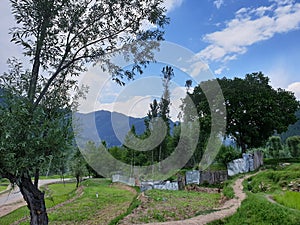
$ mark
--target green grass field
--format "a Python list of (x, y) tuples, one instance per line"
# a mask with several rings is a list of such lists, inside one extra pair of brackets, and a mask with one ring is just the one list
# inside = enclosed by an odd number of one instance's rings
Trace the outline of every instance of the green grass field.
[[(45, 202), (48, 210), (49, 224), (109, 224), (111, 220), (127, 212), (127, 210), (135, 197), (136, 197), (136, 193), (124, 189), (117, 185), (111, 185), (110, 180), (98, 179), (91, 179), (93, 180), (88, 180), (82, 183), (83, 193), (80, 197), (74, 198), (76, 194), (75, 183), (58, 184), (54, 184), (44, 187), (46, 194)], [(29, 215), (29, 211), (27, 207), (23, 207), (1, 218), (0, 219), (0, 225), (8, 225)], [(52, 211), (51, 208), (70, 199), (74, 200)], [(29, 221), (28, 219), (20, 224), (28, 225)], [(98, 198), (96, 197), (96, 193), (98, 193)]]
[[(108, 222), (125, 212), (133, 200), (136, 194), (127, 190), (125, 190), (115, 185), (111, 185), (111, 181), (100, 179), (95, 179), (91, 180), (88, 180), (83, 183), (84, 191), (83, 195), (74, 201), (68, 204), (53, 212), (49, 213), (50, 224), (86, 224), (84, 223), (93, 224), (108, 224)], [(98, 198), (96, 197), (96, 193), (98, 193)]]

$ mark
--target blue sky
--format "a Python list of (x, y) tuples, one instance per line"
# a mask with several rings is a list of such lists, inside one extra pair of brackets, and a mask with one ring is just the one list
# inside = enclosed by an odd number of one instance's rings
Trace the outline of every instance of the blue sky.
[[(165, 40), (171, 42), (188, 49), (193, 52), (197, 58), (207, 64), (212, 74), (217, 77), (242, 77), (248, 73), (261, 71), (271, 79), (271, 84), (276, 88), (281, 88), (293, 91), (299, 100), (300, 97), (300, 1), (290, 0), (262, 0), (258, 1), (248, 0), (164, 0), (171, 22), (166, 28)], [(133, 82), (125, 88), (135, 90), (126, 101), (119, 96), (126, 90), (108, 82), (104, 88), (102, 94), (98, 99), (101, 104), (94, 104), (96, 109), (106, 109), (118, 111), (136, 116), (145, 115), (145, 110), (137, 113), (138, 109), (147, 107), (154, 97), (159, 98), (162, 92), (150, 93), (143, 93), (141, 81), (136, 81), (136, 87)], [(0, 73), (6, 69), (5, 63), (8, 57), (19, 55), (20, 50), (9, 43), (8, 27), (13, 26), (13, 20), (10, 13), (8, 0), (0, 0), (0, 12), (2, 19), (0, 23), (0, 43), (1, 47), (0, 56)], [(177, 93), (183, 90), (185, 76), (181, 81), (176, 80), (173, 89)], [(157, 65), (148, 70), (148, 74), (155, 74), (159, 77)], [(180, 97), (174, 93), (173, 97), (178, 102), (173, 105), (179, 104)], [(134, 102), (129, 111), (126, 102)], [(153, 81), (155, 85), (159, 87), (159, 82)], [(181, 75), (184, 71), (175, 71)], [(136, 113), (129, 113), (135, 110)]]
[(166, 31), (166, 40), (172, 41), (188, 48), (198, 54), (202, 59), (208, 63), (212, 71), (219, 77), (226, 76), (230, 77), (235, 76), (243, 76), (247, 73), (261, 71), (271, 78), (272, 86), (286, 88), (293, 83), (300, 81), (299, 67), (300, 59), (300, 2), (296, 1), (280, 0), (282, 1), (268, 0), (253, 1), (249, 0), (207, 0), (203, 1), (195, 0), (183, 0), (180, 6), (168, 14), (171, 18), (171, 22)]

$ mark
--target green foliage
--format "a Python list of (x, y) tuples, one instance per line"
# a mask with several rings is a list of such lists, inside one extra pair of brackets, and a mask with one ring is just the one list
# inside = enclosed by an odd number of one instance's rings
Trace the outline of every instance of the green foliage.
[[(300, 163), (300, 158), (280, 158), (280, 163)], [(276, 165), (277, 167), (278, 163), (278, 160), (276, 159), (271, 158), (267, 158), (265, 159), (264, 160), (264, 165), (274, 165), (272, 166)]]
[(294, 136), (287, 138), (286, 142), (289, 150), (293, 158), (294, 157), (300, 157), (300, 136)]
[[(247, 148), (255, 148), (264, 146), (268, 138), (273, 134), (275, 129), (279, 133), (286, 131), (289, 125), (296, 122), (295, 112), (299, 109), (299, 103), (296, 99), (293, 93), (279, 89), (277, 90), (273, 89), (269, 83), (269, 79), (260, 72), (258, 73), (247, 74), (244, 79), (240, 78), (229, 79), (227, 78), (217, 79), (221, 87), (225, 99), (227, 124), (226, 130), (227, 134), (233, 137), (236, 141), (239, 147), (245, 152)], [(208, 125), (210, 122), (210, 109), (204, 93), (201, 84), (195, 88), (193, 93), (191, 96), (198, 109), (199, 115), (203, 121), (207, 121)], [(213, 81), (206, 81), (208, 87)], [(209, 126), (206, 126), (208, 131), (210, 131)], [(201, 128), (205, 128), (205, 126), (201, 126)], [(286, 109), (288, 110), (282, 110), (282, 108)]]
[(219, 162), (223, 163), (226, 166), (228, 162), (231, 162), (233, 160), (241, 157), (241, 153), (233, 147), (231, 146), (226, 146), (222, 145), (220, 150), (219, 151), (217, 156), (216, 157), (216, 161)]
[(77, 182), (76, 187), (78, 187), (80, 182), (82, 178), (88, 174), (87, 167), (87, 163), (83, 156), (78, 148), (76, 148), (76, 150), (74, 154), (71, 158), (69, 162), (69, 167), (74, 177), (76, 178)]
[(279, 136), (273, 136), (271, 137), (270, 137), (267, 144), (269, 151), (269, 155), (274, 158), (279, 158), (280, 154), (280, 150), (284, 149), (282, 147), (281, 140)]
[[(58, 89), (49, 89), (49, 95), (43, 99), (42, 103), (34, 108), (32, 104), (26, 96), (28, 90), (24, 88), (29, 87), (30, 75), (27, 71), (23, 71), (21, 66), (16, 60), (12, 60), (9, 73), (0, 75), (0, 88), (3, 92), (1, 97), (5, 103), (0, 105), (0, 124), (2, 128), (0, 135), (0, 174), (4, 177), (9, 178), (11, 182), (15, 182), (17, 178), (26, 174), (33, 176), (36, 171), (40, 171), (48, 166), (51, 158), (58, 159), (64, 159), (64, 153), (70, 148), (73, 135), (70, 131), (71, 122), (69, 114), (71, 107), (71, 100), (66, 88), (71, 84), (67, 81), (63, 84), (67, 85)], [(65, 96), (63, 99), (58, 99), (52, 96), (58, 91)], [(37, 88), (41, 88), (40, 83)]]

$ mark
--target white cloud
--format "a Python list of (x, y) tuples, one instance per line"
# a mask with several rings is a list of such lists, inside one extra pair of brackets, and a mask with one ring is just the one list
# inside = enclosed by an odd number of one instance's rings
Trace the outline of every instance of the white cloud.
[(206, 48), (196, 55), (206, 61), (210, 61), (225, 62), (236, 59), (238, 55), (246, 53), (248, 47), (258, 42), (270, 39), (276, 34), (288, 32), (299, 28), (300, 24), (300, 3), (294, 3), (290, 1), (285, 1), (286, 4), (273, 3), (270, 7), (263, 6), (256, 8), (242, 8), (236, 12), (235, 18), (225, 23), (226, 27), (222, 30), (211, 33), (204, 36), (203, 40), (210, 43)]
[(167, 10), (169, 12), (175, 9), (175, 8), (180, 7), (184, 0), (164, 0), (163, 6), (164, 4), (164, 6)]
[(99, 103), (95, 105), (95, 110), (105, 110), (117, 112), (139, 118), (144, 117), (146, 116), (149, 109), (149, 105), (152, 101), (152, 97), (150, 96), (135, 96), (130, 99), (128, 99), (125, 101), (121, 101), (109, 103)]
[(223, 67), (221, 67), (217, 69), (213, 72), (217, 75), (223, 74), (221, 73), (223, 72), (225, 68)]
[[(125, 99), (120, 98), (113, 102), (107, 103), (95, 102), (93, 111), (101, 110), (105, 110), (117, 112), (134, 117), (140, 118), (146, 116), (148, 112), (150, 103), (152, 103), (155, 97), (159, 102), (161, 96), (144, 95), (140, 96), (136, 96), (131, 96)], [(171, 103), (170, 108), (170, 114), (171, 118), (175, 121), (180, 111), (180, 106), (182, 103), (181, 99), (186, 96), (186, 88), (184, 87), (175, 86), (171, 88), (171, 92), (170, 99)]]
[(287, 89), (288, 90), (294, 93), (297, 99), (300, 100), (300, 82), (295, 82), (291, 84), (290, 84)]
[(224, 4), (224, 0), (215, 0), (213, 3), (216, 7), (218, 9)]

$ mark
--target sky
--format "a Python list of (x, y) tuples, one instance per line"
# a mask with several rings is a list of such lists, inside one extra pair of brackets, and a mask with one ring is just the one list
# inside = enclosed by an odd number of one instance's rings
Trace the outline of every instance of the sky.
[[(262, 0), (258, 1), (248, 0), (165, 0), (165, 5), (167, 9), (167, 14), (170, 18), (170, 23), (165, 30), (165, 40), (169, 43), (177, 45), (177, 49), (184, 49), (192, 54), (195, 61), (191, 70), (182, 66), (174, 68), (175, 76), (171, 86), (172, 118), (176, 117), (179, 111), (180, 99), (185, 96), (184, 80), (191, 78), (195, 79), (194, 73), (204, 69), (214, 77), (243, 77), (247, 74), (260, 71), (270, 78), (273, 88), (282, 88), (294, 92), (297, 98), (300, 100), (300, 1), (292, 0)], [(121, 112), (136, 117), (145, 116), (149, 108), (149, 103), (155, 98), (159, 99), (162, 94), (161, 75), (163, 64), (156, 64), (150, 66), (142, 77), (130, 82), (124, 87), (120, 87), (110, 81), (108, 76), (98, 77), (102, 72), (95, 68), (91, 68), (87, 74), (82, 74), (89, 84), (101, 83), (101, 88), (95, 88), (93, 94), (97, 96), (90, 98), (88, 103), (93, 106), (89, 109), (83, 107), (86, 112), (101, 109)], [(9, 28), (15, 25), (11, 14), (8, 0), (0, 0), (0, 14), (2, 18), (0, 22), (0, 72), (5, 72), (7, 58), (14, 56), (22, 57), (19, 48), (10, 43)]]

